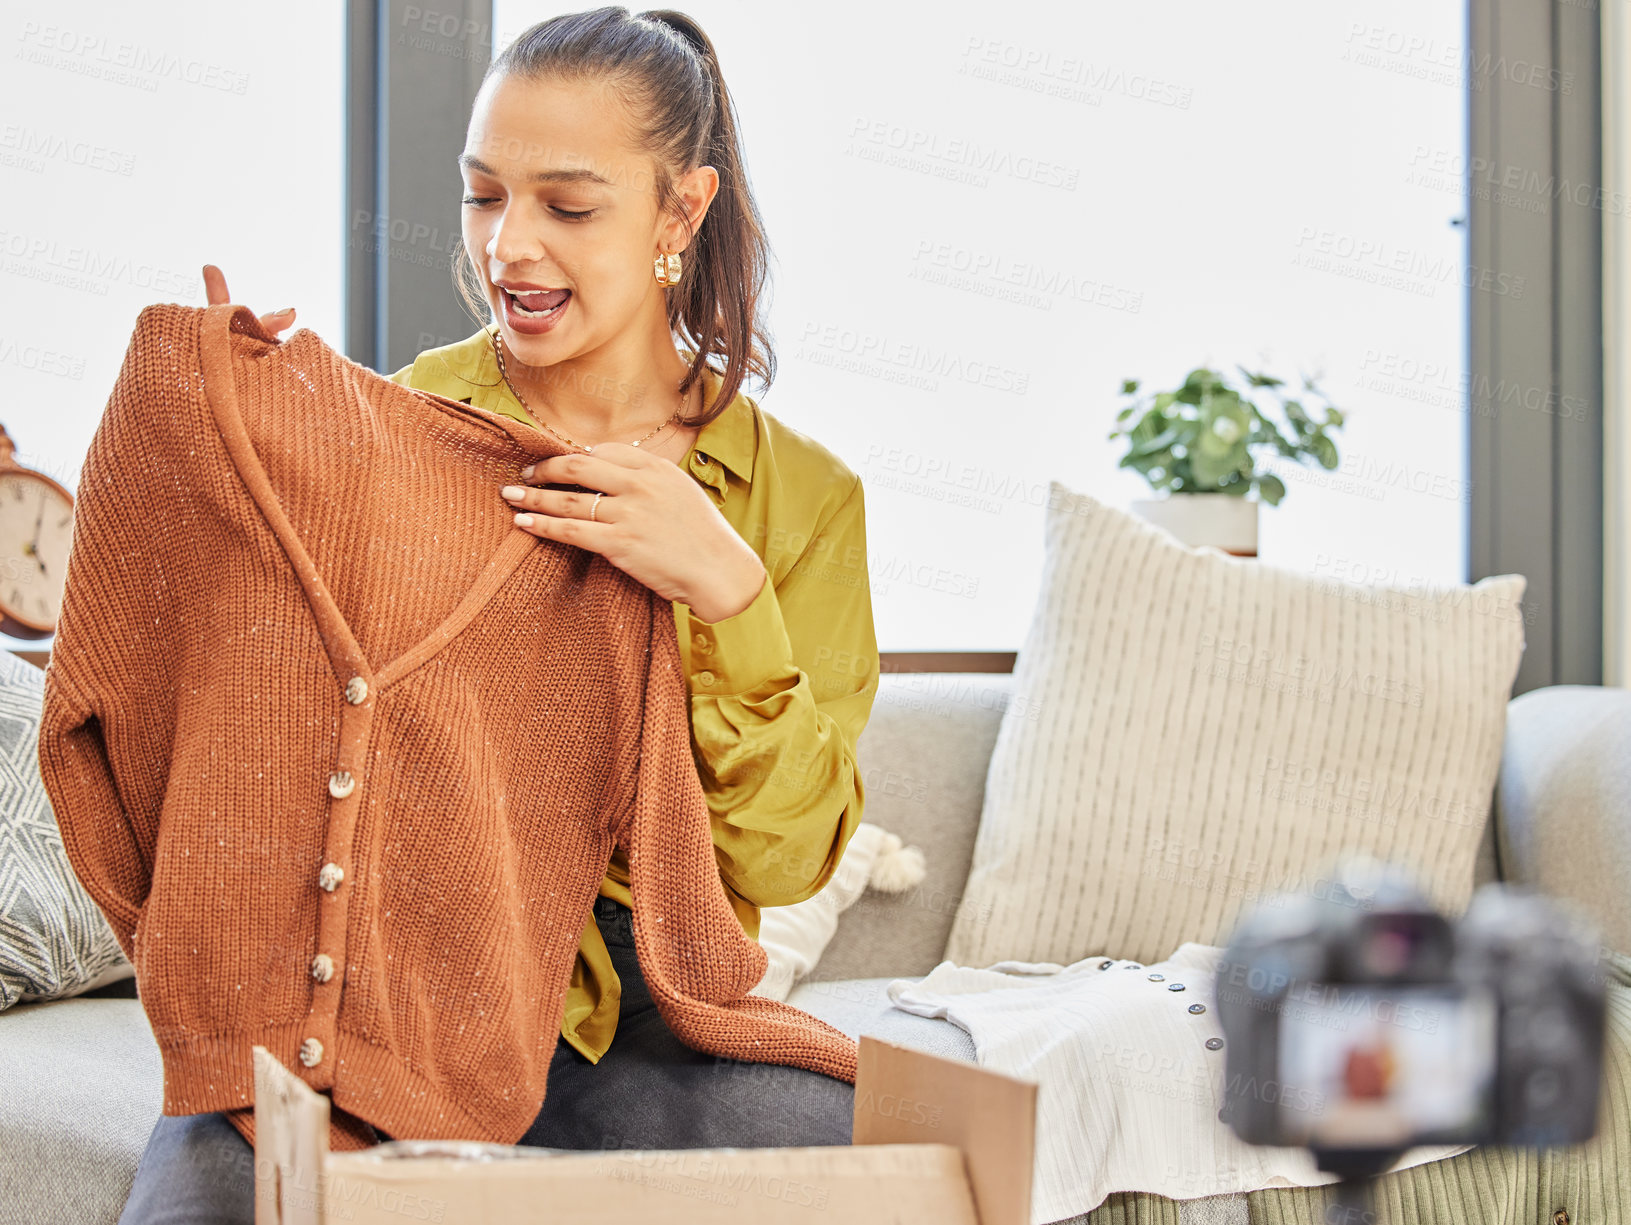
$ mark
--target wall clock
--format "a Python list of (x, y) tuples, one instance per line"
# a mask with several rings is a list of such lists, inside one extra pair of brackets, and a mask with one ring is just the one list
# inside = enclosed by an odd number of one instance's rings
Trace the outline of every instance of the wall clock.
[(26, 467), (14, 460), (14, 442), (0, 425), (0, 632), (19, 638), (41, 639), (54, 633), (60, 611), (72, 534), (74, 497), (66, 488), (45, 474)]

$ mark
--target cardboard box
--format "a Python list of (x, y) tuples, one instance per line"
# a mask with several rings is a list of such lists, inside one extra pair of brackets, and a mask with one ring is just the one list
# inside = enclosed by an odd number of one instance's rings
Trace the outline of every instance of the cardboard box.
[(360, 1152), (328, 1152), (329, 1098), (309, 1088), (262, 1046), (255, 1046), (256, 1225), (404, 1225), (415, 1220), (454, 1225), (882, 1225), (927, 1222), (937, 1225), (1029, 1225), (1037, 1084), (863, 1035), (860, 1041), (852, 1145), (813, 1147), (555, 1151), (475, 1142), (395, 1140)]

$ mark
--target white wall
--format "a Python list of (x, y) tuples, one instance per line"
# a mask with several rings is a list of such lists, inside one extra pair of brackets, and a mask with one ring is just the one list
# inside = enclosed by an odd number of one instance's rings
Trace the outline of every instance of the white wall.
[[(294, 304), (297, 321), (340, 345), (344, 219), (341, 205), (343, 6), (328, 0), (286, 0), (274, 10), (199, 0), (169, 0), (162, 5), (66, 0), (8, 0), (0, 16), (6, 70), (0, 73), (0, 407), (0, 418), (17, 445), (17, 459), (75, 489), (82, 459), (109, 395), (139, 309), (155, 301), (204, 305), (201, 264), (221, 265), (234, 299), (264, 313)], [(48, 646), (0, 636), (0, 646), (28, 649)]]
[[(771, 317), (783, 364), (766, 409), (834, 447), (866, 480), (877, 622), (882, 649), (1015, 648), (1022, 638), (1040, 573), (1042, 505), (1050, 477), (1122, 505), (1143, 493), (1138, 478), (1115, 469), (1121, 452), (1107, 440), (1122, 377), (1177, 381), (1192, 364), (1271, 361), (1284, 371), (1324, 371), (1331, 397), (1350, 414), (1342, 472), (1293, 481), (1284, 506), (1263, 515), (1264, 560), (1332, 575), (1420, 581), (1464, 578), (1464, 279), (1463, 178), (1463, 5), (1455, 0), (1128, 4), (825, 3), (816, 11), (737, 0), (699, 0), (684, 7), (713, 37), (743, 121), (750, 169), (779, 262)], [(498, 0), (494, 19), (499, 46), (562, 5)], [(989, 152), (998, 168), (979, 172), (969, 163)]]

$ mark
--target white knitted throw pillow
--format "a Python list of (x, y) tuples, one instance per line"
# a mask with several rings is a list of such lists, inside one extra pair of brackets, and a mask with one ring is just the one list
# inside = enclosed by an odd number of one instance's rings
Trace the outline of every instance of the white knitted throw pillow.
[(985, 966), (1004, 959), (1069, 963), (1099, 952), (1154, 963), (1187, 941), (1224, 944), (1242, 907), (1265, 894), (1314, 888), (1339, 851), (1360, 850), (1414, 868), (1433, 902), (1455, 914), (1465, 907), (1496, 778), (1508, 699), (1523, 647), (1522, 576), (1491, 577), (1469, 587), (1378, 589), (1333, 582), (1181, 544), (1163, 531), (1053, 481), (1046, 520), (1046, 556), (1039, 600), (1015, 667), (1012, 693), (993, 751), (972, 864), (944, 956), (963, 966)]
[(921, 849), (903, 846), (900, 837), (864, 821), (856, 827), (829, 882), (813, 896), (793, 905), (761, 908), (758, 940), (767, 952), (768, 964), (764, 979), (749, 993), (784, 1001), (797, 980), (809, 974), (835, 933), (840, 914), (854, 904), (868, 886), (884, 892), (902, 892), (921, 882), (926, 869)]

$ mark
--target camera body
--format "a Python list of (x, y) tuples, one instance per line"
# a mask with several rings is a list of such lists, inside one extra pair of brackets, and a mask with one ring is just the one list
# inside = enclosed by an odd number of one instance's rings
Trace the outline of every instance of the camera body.
[(1597, 1130), (1607, 993), (1594, 937), (1573, 916), (1546, 898), (1494, 883), (1479, 890), (1459, 923), (1436, 913), (1403, 872), (1362, 857), (1341, 863), (1325, 888), (1268, 899), (1243, 919), (1218, 965), (1216, 1007), (1225, 1038), (1227, 1085), (1221, 1119), (1249, 1143), (1310, 1148), (1336, 1173), (1385, 1169), (1402, 1152), (1417, 1145), (1494, 1144), (1541, 1147), (1579, 1143)]

